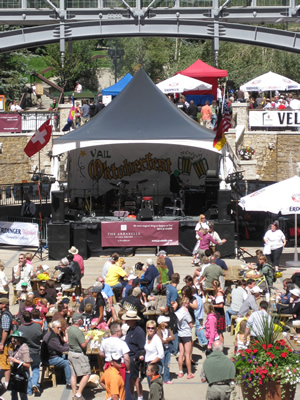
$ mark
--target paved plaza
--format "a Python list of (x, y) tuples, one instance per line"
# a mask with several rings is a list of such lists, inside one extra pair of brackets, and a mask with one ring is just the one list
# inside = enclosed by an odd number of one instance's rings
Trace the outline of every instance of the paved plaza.
[[(178, 366), (176, 358), (172, 355), (170, 368), (173, 385), (164, 385), (165, 397), (168, 400), (200, 400), (205, 399), (206, 394), (207, 384), (201, 384), (199, 376), (205, 356), (195, 344), (193, 353), (194, 355), (194, 360), (198, 362), (194, 370), (196, 377), (192, 380), (187, 380), (185, 371), (185, 376), (180, 379), (177, 378)], [(94, 257), (85, 261), (85, 275), (82, 282), (83, 288), (91, 286), (94, 282), (96, 277), (100, 275), (107, 257)], [(41, 395), (41, 399), (72, 400), (72, 392), (65, 389), (65, 384), (58, 384), (57, 388), (52, 388), (50, 383), (46, 383), (44, 390)], [(181, 280), (179, 287), (183, 286), (183, 278), (188, 274), (193, 274), (194, 268), (191, 263), (192, 257), (170, 255), (174, 266), (174, 270), (180, 274)], [(11, 277), (11, 268), (18, 263), (18, 254), (26, 249), (7, 247), (2, 247), (0, 251), (0, 257), (6, 266), (5, 270), (7, 277)], [(143, 251), (143, 254), (125, 258), (127, 265), (132, 266), (138, 261), (145, 262), (148, 257), (156, 259), (153, 249)], [(98, 389), (86, 388), (83, 393), (86, 400), (91, 400), (95, 398), (100, 400), (105, 399), (105, 391)], [(225, 333), (225, 349), (229, 355), (233, 353), (233, 337), (229, 333)], [(286, 260), (293, 260), (293, 248), (285, 248), (281, 263), (283, 266)], [(57, 261), (40, 260), (36, 258), (33, 261), (34, 266), (45, 264), (52, 266), (57, 265)], [(225, 259), (228, 265), (241, 265), (240, 260), (230, 259)], [(283, 278), (289, 277), (294, 269), (290, 268), (288, 269), (283, 269)], [(144, 399), (146, 400), (148, 395), (148, 387), (145, 379), (143, 383), (144, 395)], [(256, 247), (246, 248), (251, 254), (255, 254)], [(242, 399), (241, 391), (237, 387), (237, 400)], [(10, 400), (10, 393), (8, 392), (3, 395), (4, 400)], [(297, 390), (295, 399), (300, 400), (300, 389)], [(282, 288), (281, 281), (277, 281), (275, 287)], [(13, 313), (17, 311), (17, 306), (12, 306), (11, 310)], [(34, 397), (30, 395), (29, 399)]]

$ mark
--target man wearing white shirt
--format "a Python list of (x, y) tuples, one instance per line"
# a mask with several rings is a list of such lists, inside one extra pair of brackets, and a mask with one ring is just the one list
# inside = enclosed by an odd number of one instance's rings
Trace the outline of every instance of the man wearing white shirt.
[(125, 372), (130, 373), (130, 361), (129, 354), (130, 350), (126, 342), (120, 339), (122, 335), (121, 325), (117, 322), (113, 322), (110, 326), (111, 337), (102, 340), (100, 348), (100, 354), (105, 360), (105, 370), (109, 366), (112, 359), (112, 354), (117, 353), (119, 354), (120, 358), (122, 358), (122, 366), (120, 369), (120, 373), (125, 383)]
[(21, 283), (27, 283), (27, 290), (31, 292), (31, 279), (34, 275), (33, 270), (33, 266), (29, 264), (26, 263), (26, 259), (24, 254), (22, 252), (19, 256), (19, 264), (13, 267), (13, 283), (16, 284), (15, 288), (16, 290), (20, 290), (22, 289), (21, 285), (23, 284)]
[(238, 287), (234, 288), (231, 293), (231, 305), (226, 311), (226, 325), (228, 329), (231, 325), (231, 315), (237, 315), (243, 303), (246, 299), (248, 295), (245, 289), (246, 285), (246, 280), (242, 280), (238, 282)]
[(244, 338), (245, 336), (245, 343), (246, 345), (248, 338), (249, 333), (250, 335), (252, 340), (255, 340), (260, 337), (264, 337), (265, 335), (265, 328), (267, 324), (271, 329), (272, 325), (272, 321), (271, 316), (267, 313), (268, 307), (268, 303), (265, 301), (261, 301), (259, 306), (259, 310), (252, 313), (249, 318), (247, 322), (245, 333)]

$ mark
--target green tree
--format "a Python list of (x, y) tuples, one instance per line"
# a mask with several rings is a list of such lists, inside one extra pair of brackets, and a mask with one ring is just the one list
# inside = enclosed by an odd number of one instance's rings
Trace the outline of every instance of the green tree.
[(28, 74), (28, 66), (30, 55), (27, 51), (14, 51), (16, 52), (5, 53), (0, 55), (0, 94), (5, 95), (6, 99), (6, 104), (8, 105), (15, 99), (19, 100), (26, 89), (25, 86), (28, 80), (24, 75)]
[(89, 41), (80, 41), (72, 43), (72, 51), (69, 52), (67, 48), (65, 53), (64, 66), (62, 66), (61, 54), (59, 49), (59, 45), (55, 44), (46, 46), (46, 57), (48, 65), (53, 68), (53, 75), (57, 77), (57, 84), (62, 87), (66, 91), (75, 89), (74, 88), (76, 80), (80, 80), (84, 88), (94, 90), (98, 87), (97, 76), (97, 61), (91, 59), (93, 50), (95, 51), (96, 41), (93, 40)]

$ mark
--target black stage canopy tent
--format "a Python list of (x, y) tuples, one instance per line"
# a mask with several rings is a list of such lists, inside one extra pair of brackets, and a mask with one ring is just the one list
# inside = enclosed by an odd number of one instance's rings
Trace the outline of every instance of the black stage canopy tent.
[(196, 147), (219, 153), (213, 146), (214, 132), (201, 126), (176, 107), (154, 84), (142, 68), (140, 69), (121, 93), (106, 107), (89, 122), (78, 129), (54, 140), (53, 149), (53, 155), (58, 155), (64, 152), (86, 147), (112, 144), (135, 143), (160, 143)]

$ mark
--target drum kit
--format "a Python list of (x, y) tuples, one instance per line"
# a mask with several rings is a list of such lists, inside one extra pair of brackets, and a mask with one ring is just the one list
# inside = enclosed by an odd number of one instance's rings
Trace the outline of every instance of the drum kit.
[(117, 191), (116, 198), (118, 206), (118, 211), (122, 210), (127, 211), (131, 214), (137, 214), (140, 209), (145, 205), (144, 203), (146, 200), (148, 209), (151, 204), (152, 204), (151, 208), (153, 209), (153, 198), (150, 196), (145, 197), (142, 192), (146, 190), (145, 186), (143, 189), (138, 186), (142, 185), (148, 182), (148, 179), (144, 179), (137, 182), (135, 186), (130, 189), (126, 187), (131, 183), (126, 180), (121, 180), (117, 183), (110, 183), (110, 185), (114, 186), (115, 190)]

